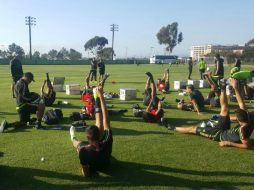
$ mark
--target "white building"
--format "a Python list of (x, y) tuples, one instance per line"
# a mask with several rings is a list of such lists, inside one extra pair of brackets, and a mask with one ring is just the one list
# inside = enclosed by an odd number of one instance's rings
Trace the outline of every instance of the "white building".
[(190, 58), (191, 56), (194, 60), (198, 60), (202, 57), (212, 52), (212, 47), (214, 46), (210, 45), (195, 45), (197, 46), (192, 46), (190, 52)]

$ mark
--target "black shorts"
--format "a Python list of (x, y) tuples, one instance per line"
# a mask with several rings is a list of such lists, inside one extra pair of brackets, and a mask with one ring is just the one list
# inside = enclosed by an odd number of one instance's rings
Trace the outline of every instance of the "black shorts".
[(35, 114), (37, 111), (38, 107), (35, 105), (26, 105), (21, 108), (20, 109), (18, 112), (20, 120), (20, 122), (25, 123), (30, 121), (30, 118), (31, 114)]
[(154, 115), (148, 112), (143, 112), (143, 115), (142, 116), (145, 122), (149, 122), (154, 123), (161, 122), (161, 119), (164, 115), (164, 113), (162, 109), (156, 114), (158, 115)]
[(217, 127), (221, 129), (222, 130), (226, 130), (230, 129), (231, 122), (229, 114), (228, 116), (221, 116), (219, 117)]
[(102, 75), (106, 74), (105, 73), (105, 69), (101, 70), (99, 70), (99, 74)]
[(201, 136), (206, 137), (213, 140), (218, 141), (220, 141), (220, 135), (222, 131), (220, 128), (216, 127), (213, 127), (208, 126), (204, 127), (197, 127), (196, 132), (196, 134)]
[(165, 87), (164, 89), (167, 93), (169, 91), (170, 87), (170, 85), (168, 81), (165, 82)]
[(218, 123), (213, 127), (209, 126), (211, 125), (207, 125), (204, 127), (200, 127), (202, 126), (197, 127), (196, 132), (196, 134), (202, 136), (207, 137), (216, 141), (220, 141), (220, 136), (223, 131), (230, 129), (230, 123), (231, 125), (230, 117), (228, 116), (220, 116), (218, 120)]
[(22, 78), (22, 76), (21, 76), (13, 76), (12, 79), (12, 83), (14, 84), (18, 83), (16, 82)]

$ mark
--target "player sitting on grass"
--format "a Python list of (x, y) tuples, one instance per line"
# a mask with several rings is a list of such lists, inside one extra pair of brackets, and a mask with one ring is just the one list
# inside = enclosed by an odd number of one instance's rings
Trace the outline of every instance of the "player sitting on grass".
[[(234, 88), (237, 100), (239, 107), (236, 111), (236, 117), (230, 119), (229, 111), (229, 107), (227, 98), (226, 93), (226, 89), (225, 80), (221, 85), (221, 92), (220, 99), (221, 109), (218, 121), (214, 125), (210, 122), (203, 123), (197, 127), (190, 127), (186, 128), (169, 126), (170, 129), (180, 133), (193, 134), (199, 135), (220, 142), (219, 145), (222, 147), (227, 147), (227, 146), (239, 148), (246, 149), (250, 148), (250, 143), (249, 139), (254, 129), (254, 112), (249, 113), (246, 109), (245, 104), (241, 95), (238, 88), (236, 80), (232, 79), (231, 84)], [(235, 127), (230, 129), (231, 120), (237, 121), (238, 125)]]
[(157, 87), (158, 91), (160, 91), (164, 93), (169, 93), (170, 86), (169, 81), (169, 69), (166, 69), (165, 71), (162, 79), (158, 79), (157, 82)]
[(73, 145), (77, 150), (82, 168), (82, 174), (85, 176), (90, 176), (93, 172), (100, 171), (107, 168), (109, 166), (111, 157), (113, 140), (112, 132), (109, 119), (105, 101), (103, 95), (103, 88), (100, 84), (94, 94), (95, 104), (95, 110), (96, 124), (88, 128), (86, 136), (87, 136), (88, 144), (78, 140), (75, 136), (75, 128), (72, 126), (70, 129), (70, 134)]
[(188, 93), (190, 98), (190, 102), (188, 103), (186, 103), (182, 100), (180, 100), (176, 99), (176, 100), (178, 103), (178, 109), (181, 109), (187, 111), (194, 111), (198, 113), (198, 115), (202, 114), (200, 113), (204, 107), (204, 98), (201, 92), (200, 91), (195, 89), (193, 85), (188, 85), (186, 89), (187, 93)]

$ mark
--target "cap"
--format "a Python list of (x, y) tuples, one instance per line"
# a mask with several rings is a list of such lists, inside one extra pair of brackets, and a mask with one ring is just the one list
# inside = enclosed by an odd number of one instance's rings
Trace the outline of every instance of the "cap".
[(35, 82), (34, 77), (34, 76), (31, 72), (27, 72), (23, 75), (26, 77), (30, 79), (30, 80)]

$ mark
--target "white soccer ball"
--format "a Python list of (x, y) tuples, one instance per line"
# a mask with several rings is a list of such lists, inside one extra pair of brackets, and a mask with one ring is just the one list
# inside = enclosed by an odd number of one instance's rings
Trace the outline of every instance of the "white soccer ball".
[(209, 69), (211, 68), (207, 67), (207, 71), (211, 70)]
[(44, 162), (45, 160), (45, 158), (43, 156), (41, 159), (41, 162)]

